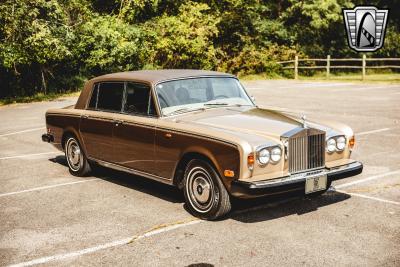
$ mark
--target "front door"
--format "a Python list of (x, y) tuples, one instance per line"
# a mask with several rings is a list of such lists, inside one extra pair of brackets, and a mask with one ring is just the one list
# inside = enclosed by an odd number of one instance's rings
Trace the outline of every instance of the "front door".
[(157, 120), (155, 116), (154, 105), (149, 86), (145, 84), (132, 82), (127, 82), (126, 85), (124, 101), (122, 113), (115, 118), (114, 132), (113, 136), (114, 152), (114, 163), (139, 171), (153, 174), (155, 169), (154, 156), (155, 125)]
[(111, 162), (113, 159), (113, 130), (115, 123), (115, 114), (121, 112), (124, 88), (124, 82), (103, 82), (101, 83), (95, 84), (89, 104), (88, 109), (81, 117), (80, 126), (80, 131), (87, 155), (90, 158)]

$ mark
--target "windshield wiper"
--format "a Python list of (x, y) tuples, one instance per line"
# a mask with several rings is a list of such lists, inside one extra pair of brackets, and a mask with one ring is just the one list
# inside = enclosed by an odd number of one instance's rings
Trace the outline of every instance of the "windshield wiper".
[(221, 102), (216, 102), (214, 103), (204, 103), (204, 106), (226, 106), (230, 104)]
[(194, 109), (186, 108), (181, 108), (166, 114), (164, 114), (168, 116), (170, 115), (174, 115), (183, 113), (190, 112), (198, 110), (200, 110), (205, 109), (201, 107), (199, 108), (192, 108)]
[(253, 105), (245, 104), (241, 104), (237, 103), (235, 104), (231, 104), (219, 102), (215, 103), (205, 103), (204, 106), (221, 106), (236, 107), (248, 106), (252, 106)]
[(240, 104), (239, 103), (230, 105), (231, 106), (237, 107), (248, 106), (252, 106), (254, 105), (246, 104)]

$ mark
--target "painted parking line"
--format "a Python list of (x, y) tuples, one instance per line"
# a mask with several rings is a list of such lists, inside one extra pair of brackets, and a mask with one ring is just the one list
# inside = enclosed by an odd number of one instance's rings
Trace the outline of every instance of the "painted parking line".
[(358, 197), (372, 200), (380, 202), (392, 204), (396, 205), (400, 205), (400, 202), (393, 201), (380, 198), (364, 195), (356, 193), (346, 192), (347, 191), (336, 190), (336, 192), (338, 192)]
[(13, 159), (18, 158), (33, 157), (45, 155), (60, 153), (59, 151), (55, 151), (51, 152), (45, 152), (41, 153), (27, 154), (19, 155), (3, 157), (0, 157), (0, 161), (1, 160)]
[(72, 182), (64, 183), (46, 186), (38, 187), (24, 190), (0, 194), (0, 197), (2, 197), (20, 194), (24, 193), (37, 191), (49, 189), (58, 187), (76, 184), (90, 182), (94, 181), (101, 180), (100, 178), (95, 178), (91, 179), (83, 180)]
[[(117, 240), (107, 243), (67, 253), (44, 257), (35, 259), (28, 261), (15, 264), (8, 266), (11, 267), (18, 267), (31, 266), (40, 264), (44, 264), (52, 262), (73, 258), (103, 250), (111, 248), (130, 244), (142, 239), (157, 235), (177, 229), (201, 223), (206, 222), (206, 221), (195, 218), (190, 218), (189, 220), (174, 222), (176, 223), (165, 224), (156, 226), (142, 234)], [(363, 195), (336, 190), (338, 192), (353, 195), (359, 197), (397, 205), (400, 205), (399, 202), (392, 201)], [(274, 206), (290, 201), (290, 199), (278, 203), (262, 205), (255, 207), (234, 212), (233, 214), (241, 214), (245, 212), (252, 211)]]
[[(102, 250), (115, 247), (124, 245), (128, 245), (142, 239), (146, 238), (177, 229), (205, 222), (207, 221), (196, 218), (192, 218), (185, 220), (167, 224), (158, 225), (145, 232), (142, 234), (130, 237), (91, 247), (63, 254), (59, 254), (35, 259), (28, 261), (15, 264), (8, 266), (11, 267), (19, 267), (30, 266), (68, 259), (96, 252)], [(231, 215), (239, 215), (247, 212), (256, 211), (262, 209), (274, 207), (291, 201), (296, 198), (290, 198), (278, 202), (265, 204), (250, 208), (236, 211), (232, 212)]]
[(368, 131), (357, 133), (356, 136), (368, 135), (369, 134), (378, 133), (388, 131), (391, 129), (389, 128), (381, 128), (383, 129), (379, 129)]
[(33, 260), (15, 264), (9, 266), (17, 267), (30, 266), (39, 264), (43, 264), (56, 261), (72, 258), (96, 252), (102, 250), (110, 248), (129, 244), (141, 239), (147, 238), (153, 236), (180, 228), (200, 223), (205, 221), (200, 220), (196, 218), (191, 218), (191, 219), (184, 221), (175, 222), (175, 223), (161, 225), (154, 227), (150, 230), (142, 234), (114, 241), (96, 246), (83, 249), (63, 254), (59, 254), (51, 256), (39, 258)]
[(338, 189), (347, 187), (362, 183), (369, 181), (379, 179), (388, 176), (393, 175), (400, 174), (400, 170), (395, 170), (397, 171), (393, 171), (380, 174), (372, 176), (362, 179), (347, 183), (341, 184), (334, 187)]
[(29, 132), (37, 131), (39, 130), (43, 130), (47, 128), (44, 127), (39, 127), (41, 128), (36, 128), (28, 129), (20, 131), (12, 132), (4, 134), (1, 134), (0, 137), (3, 137), (13, 135)]

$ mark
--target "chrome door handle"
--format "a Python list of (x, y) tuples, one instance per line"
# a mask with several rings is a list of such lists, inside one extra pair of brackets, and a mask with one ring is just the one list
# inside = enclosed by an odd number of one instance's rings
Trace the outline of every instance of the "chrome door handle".
[(124, 123), (124, 121), (118, 120), (114, 120), (115, 126), (116, 126), (120, 125)]
[(81, 118), (86, 119), (90, 118), (89, 117), (88, 115), (81, 115)]

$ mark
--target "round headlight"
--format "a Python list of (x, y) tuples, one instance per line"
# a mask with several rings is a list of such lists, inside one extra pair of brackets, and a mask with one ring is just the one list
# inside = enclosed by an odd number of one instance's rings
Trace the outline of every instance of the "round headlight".
[(281, 158), (282, 151), (281, 151), (280, 147), (276, 147), (272, 149), (271, 152), (271, 160), (274, 162), (278, 162)]
[(263, 165), (267, 164), (269, 162), (270, 158), (270, 153), (267, 149), (263, 149), (259, 151), (258, 156), (258, 162)]
[(330, 153), (335, 151), (336, 147), (336, 143), (335, 139), (331, 138), (329, 139), (328, 139), (327, 143), (327, 147), (326, 147), (328, 152), (330, 152)]
[(336, 141), (336, 146), (339, 151), (345, 150), (344, 149), (346, 145), (346, 138), (343, 136), (341, 136), (337, 138)]

